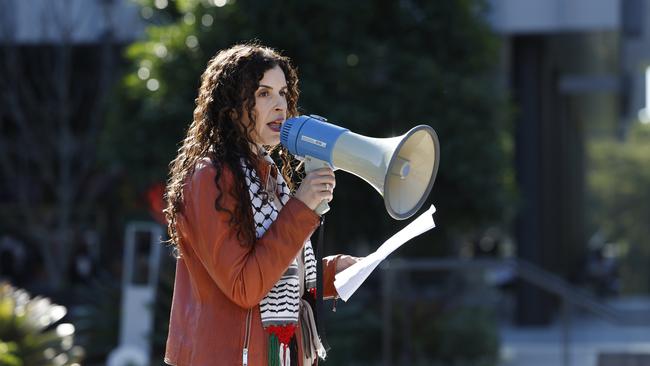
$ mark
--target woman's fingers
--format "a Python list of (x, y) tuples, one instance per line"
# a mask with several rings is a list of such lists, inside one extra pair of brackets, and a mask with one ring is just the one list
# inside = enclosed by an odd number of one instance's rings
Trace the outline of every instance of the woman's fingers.
[(333, 198), (333, 190), (336, 184), (334, 173), (330, 168), (322, 168), (310, 172), (306, 175), (296, 193), (296, 197), (305, 203), (309, 207), (313, 209), (323, 200), (330, 202)]
[(328, 183), (335, 186), (335, 178), (334, 173), (331, 169), (327, 168), (321, 168), (308, 173), (303, 181), (307, 180), (314, 183)]
[(331, 202), (333, 198), (333, 191), (336, 184), (335, 178), (334, 174), (332, 170), (328, 168), (322, 168), (309, 173), (313, 173), (311, 179), (310, 183), (316, 187), (316, 188), (321, 194), (322, 199)]
[[(312, 180), (307, 183), (313, 186), (318, 190), (323, 191), (333, 191), (336, 185), (335, 179), (317, 178)], [(304, 185), (305, 181), (303, 181)]]

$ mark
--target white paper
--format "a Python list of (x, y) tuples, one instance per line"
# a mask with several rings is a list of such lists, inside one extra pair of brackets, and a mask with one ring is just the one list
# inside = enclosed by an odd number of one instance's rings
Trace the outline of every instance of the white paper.
[(414, 220), (408, 225), (383, 243), (378, 249), (358, 262), (337, 274), (336, 273), (334, 284), (341, 299), (347, 301), (373, 271), (386, 257), (411, 239), (435, 227), (433, 219), (433, 214), (436, 210), (432, 204), (429, 209)]

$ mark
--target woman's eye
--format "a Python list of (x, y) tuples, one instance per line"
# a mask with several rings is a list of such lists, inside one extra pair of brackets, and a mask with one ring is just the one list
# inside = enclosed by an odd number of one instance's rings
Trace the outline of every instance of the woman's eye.
[(261, 97), (265, 97), (269, 95), (268, 91), (263, 91), (259, 93), (260, 98)]
[(280, 94), (281, 96), (286, 97), (287, 96), (287, 92), (285, 91), (281, 91)]

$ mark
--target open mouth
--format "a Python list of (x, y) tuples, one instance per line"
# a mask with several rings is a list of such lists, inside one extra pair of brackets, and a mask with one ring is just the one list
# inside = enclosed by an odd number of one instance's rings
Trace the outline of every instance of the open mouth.
[(270, 127), (269, 128), (275, 132), (280, 132), (282, 125), (282, 121), (284, 120), (276, 120), (266, 124)]

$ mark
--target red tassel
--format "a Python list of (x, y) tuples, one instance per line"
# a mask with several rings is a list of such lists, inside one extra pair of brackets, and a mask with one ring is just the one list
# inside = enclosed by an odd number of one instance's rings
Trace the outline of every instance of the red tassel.
[(316, 288), (310, 288), (309, 291), (313, 297), (315, 300), (316, 298)]
[(275, 334), (282, 345), (288, 346), (291, 339), (295, 333), (296, 328), (296, 324), (286, 324), (288, 325), (276, 326), (270, 326), (265, 329), (270, 333)]

